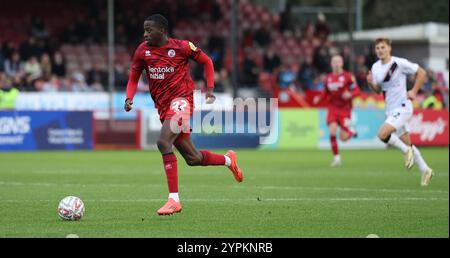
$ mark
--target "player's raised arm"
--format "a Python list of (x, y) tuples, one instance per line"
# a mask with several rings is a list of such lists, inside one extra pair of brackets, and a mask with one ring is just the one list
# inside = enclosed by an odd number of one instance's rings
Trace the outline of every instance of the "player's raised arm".
[(353, 75), (350, 75), (351, 85), (350, 84), (350, 89), (351, 97), (352, 99), (360, 95), (360, 89)]
[(188, 56), (192, 59), (198, 63), (203, 65), (204, 67), (206, 82), (207, 87), (206, 98), (206, 104), (210, 104), (214, 102), (216, 97), (215, 96), (213, 92), (214, 90), (214, 66), (211, 58), (202, 51), (196, 47), (193, 43), (189, 42), (188, 43), (189, 47), (188, 52)]
[(427, 74), (425, 70), (422, 68), (420, 67), (419, 66), (415, 75), (415, 81), (414, 85), (412, 89), (408, 91), (408, 97), (410, 100), (414, 100), (415, 99), (418, 92), (423, 86), (427, 78)]
[(139, 47), (135, 52), (133, 59), (128, 82), (126, 89), (126, 96), (124, 108), (126, 112), (128, 112), (132, 109), (133, 99), (136, 93), (139, 80), (140, 77), (144, 68), (144, 65), (140, 55), (141, 55), (141, 52)]
[(327, 78), (328, 77), (324, 78), (323, 83), (324, 87), (320, 95), (315, 96), (313, 100), (313, 104), (316, 105), (323, 99), (327, 97), (328, 93)]
[(415, 81), (413, 86), (412, 89), (407, 92), (407, 95), (408, 99), (413, 100), (415, 99), (418, 92), (423, 86), (427, 78), (427, 74), (426, 71), (417, 64), (409, 61), (409, 60), (402, 58), (397, 58), (397, 61), (402, 73), (408, 76), (413, 75), (415, 76)]
[(373, 80), (373, 75), (371, 71), (369, 71), (369, 72), (366, 79), (367, 79), (368, 85), (371, 89), (377, 93), (381, 93), (381, 87), (375, 83), (374, 78)]

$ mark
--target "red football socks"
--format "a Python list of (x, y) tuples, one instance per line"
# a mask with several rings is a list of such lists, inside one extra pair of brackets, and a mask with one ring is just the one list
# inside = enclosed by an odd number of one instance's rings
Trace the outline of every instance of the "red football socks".
[(171, 193), (178, 193), (178, 175), (177, 164), (177, 160), (176, 156), (172, 153), (167, 154), (163, 155), (163, 160), (165, 172), (166, 174), (169, 191)]
[(330, 140), (332, 151), (334, 155), (338, 155), (339, 154), (338, 145), (337, 141), (336, 136), (330, 136)]
[(201, 152), (203, 156), (202, 165), (205, 166), (214, 166), (225, 165), (225, 159), (224, 155), (221, 155), (213, 153), (207, 150), (203, 150), (199, 152)]

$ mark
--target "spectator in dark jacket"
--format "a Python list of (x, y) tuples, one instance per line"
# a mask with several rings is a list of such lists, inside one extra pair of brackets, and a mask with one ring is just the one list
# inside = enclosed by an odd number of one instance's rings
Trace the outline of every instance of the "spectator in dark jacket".
[(265, 72), (273, 73), (274, 71), (275, 70), (280, 67), (281, 63), (281, 61), (280, 57), (276, 54), (272, 48), (268, 48), (263, 58), (263, 68)]

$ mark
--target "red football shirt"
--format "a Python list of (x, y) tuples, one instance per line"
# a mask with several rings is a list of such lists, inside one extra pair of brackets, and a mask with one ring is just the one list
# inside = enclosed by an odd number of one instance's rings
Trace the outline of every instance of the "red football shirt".
[(344, 92), (348, 91), (352, 93), (352, 97), (354, 97), (359, 94), (359, 89), (352, 76), (349, 72), (345, 71), (339, 74), (329, 73), (324, 80), (324, 84), (325, 88), (323, 93), (324, 97), (328, 97), (328, 110), (343, 110), (347, 111), (352, 109), (352, 98), (349, 99), (344, 99), (342, 96)]
[(189, 73), (189, 59), (198, 60), (202, 52), (201, 50), (188, 41), (169, 38), (168, 42), (164, 45), (159, 47), (148, 46), (145, 41), (139, 45), (135, 52), (131, 68), (132, 70), (140, 75), (145, 69), (149, 87), (150, 93), (156, 107), (160, 113), (164, 110), (168, 108), (172, 100), (179, 97), (188, 98), (192, 97), (194, 88), (194, 83)]

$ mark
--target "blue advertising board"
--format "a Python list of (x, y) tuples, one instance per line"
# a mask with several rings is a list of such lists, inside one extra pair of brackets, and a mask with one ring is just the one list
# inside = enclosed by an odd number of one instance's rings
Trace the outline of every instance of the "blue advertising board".
[(263, 141), (269, 127), (268, 122), (270, 119), (270, 112), (244, 112), (222, 111), (212, 111), (208, 112), (204, 111), (202, 112), (195, 112), (191, 119), (191, 123), (193, 131), (191, 135), (193, 143), (199, 148), (209, 148), (213, 149), (230, 148), (258, 148)]
[[(124, 102), (126, 98), (126, 93), (122, 92), (118, 92), (113, 95), (113, 107), (117, 112), (114, 113), (114, 119), (132, 120), (136, 119), (136, 112), (125, 112), (123, 108), (124, 106)], [(133, 109), (137, 110), (139, 109), (154, 110), (155, 106), (153, 101), (149, 93), (137, 93), (133, 100)]]
[(90, 111), (76, 111), (72, 112), (52, 111), (0, 111), (0, 151), (20, 151), (43, 150), (88, 150), (93, 149), (93, 113)]
[[(352, 123), (356, 130), (358, 134), (358, 136), (346, 142), (342, 142), (339, 140), (339, 146), (343, 148), (385, 148), (385, 144), (380, 141), (377, 136), (379, 128), (383, 124), (385, 117), (384, 110), (370, 110), (354, 109), (352, 112)], [(327, 111), (324, 109), (319, 109), (319, 123), (320, 133), (319, 148), (330, 148), (329, 131), (326, 122)]]

